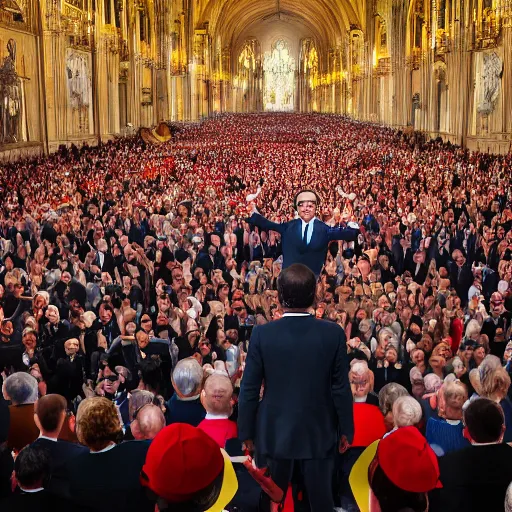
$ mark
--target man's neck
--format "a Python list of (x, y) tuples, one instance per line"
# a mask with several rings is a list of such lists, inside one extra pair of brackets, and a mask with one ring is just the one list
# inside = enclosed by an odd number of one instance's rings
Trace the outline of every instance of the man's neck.
[(58, 432), (54, 432), (40, 431), (39, 439), (40, 438), (45, 438), (51, 440), (57, 440), (58, 438)]
[(288, 313), (297, 314), (309, 314), (309, 313), (308, 309), (298, 308), (284, 308), (283, 311), (284, 314)]

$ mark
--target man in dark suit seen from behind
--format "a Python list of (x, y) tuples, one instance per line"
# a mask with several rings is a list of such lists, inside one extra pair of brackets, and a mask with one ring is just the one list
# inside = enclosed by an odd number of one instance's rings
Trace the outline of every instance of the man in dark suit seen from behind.
[(464, 423), (466, 427), (466, 433), (472, 445), (439, 458), (441, 489), (434, 491), (431, 502), (433, 512), (482, 512), (500, 512), (504, 510), (504, 504), (507, 488), (512, 480), (512, 447), (503, 442), (505, 427), (504, 415), (500, 405), (486, 398), (481, 398), (471, 402), (464, 413)]
[[(238, 424), (239, 438), (245, 441), (246, 448), (257, 453), (258, 460), (266, 460), (273, 480), (285, 493), (293, 473), (300, 472), (312, 512), (322, 512), (333, 510), (332, 483), (335, 450), (345, 451), (353, 438), (353, 414), (352, 395), (348, 379), (349, 368), (345, 333), (338, 324), (317, 319), (308, 312), (313, 305), (315, 297), (316, 281), (314, 273), (303, 264), (293, 264), (282, 272), (278, 281), (278, 296), (284, 311), (283, 319), (253, 328), (240, 392)], [(264, 382), (263, 397), (260, 402), (260, 389)], [(270, 510), (270, 503), (266, 503), (263, 510)]]
[(38, 438), (32, 445), (41, 446), (47, 450), (49, 454), (49, 461), (51, 471), (63, 466), (70, 460), (78, 455), (88, 453), (87, 448), (78, 444), (72, 443), (58, 439), (61, 430), (67, 418), (67, 404), (66, 400), (63, 396), (56, 394), (50, 394), (40, 398), (35, 405), (35, 410), (34, 419), (37, 427), (39, 428), (40, 434)]

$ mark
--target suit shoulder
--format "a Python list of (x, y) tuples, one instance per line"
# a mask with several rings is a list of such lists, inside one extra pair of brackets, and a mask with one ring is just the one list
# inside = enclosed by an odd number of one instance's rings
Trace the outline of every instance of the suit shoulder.
[(117, 446), (117, 450), (124, 451), (134, 453), (144, 453), (148, 450), (150, 445), (150, 441), (141, 440), (143, 441), (136, 440), (131, 441), (126, 441)]
[(332, 334), (333, 335), (337, 335), (344, 334), (344, 329), (335, 322), (325, 320), (321, 319), (314, 319), (317, 327), (319, 329)]

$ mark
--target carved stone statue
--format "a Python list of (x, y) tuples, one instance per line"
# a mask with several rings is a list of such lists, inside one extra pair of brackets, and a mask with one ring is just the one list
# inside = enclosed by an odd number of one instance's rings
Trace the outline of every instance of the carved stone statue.
[(500, 57), (494, 52), (492, 54), (483, 54), (483, 69), (480, 78), (480, 100), (477, 109), (478, 112), (482, 114), (487, 115), (493, 112), (497, 98), (498, 98), (501, 85), (501, 81), (503, 69), (503, 63)]
[(19, 133), (22, 103), (21, 80), (18, 76), (16, 70), (16, 42), (11, 38), (7, 44), (8, 55), (4, 59), (0, 69), (0, 144), (15, 143), (19, 141)]

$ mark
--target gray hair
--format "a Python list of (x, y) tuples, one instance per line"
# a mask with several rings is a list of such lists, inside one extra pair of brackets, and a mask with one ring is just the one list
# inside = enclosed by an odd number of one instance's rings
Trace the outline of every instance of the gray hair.
[(387, 413), (392, 411), (394, 403), (399, 397), (404, 396), (409, 396), (407, 389), (403, 386), (399, 384), (394, 382), (390, 382), (381, 389), (379, 393), (379, 406), (383, 415), (386, 415)]
[(410, 396), (401, 396), (395, 400), (392, 408), (394, 423), (396, 427), (401, 427), (414, 426), (418, 424), (422, 417), (422, 410), (420, 405), (417, 400)]
[(443, 383), (443, 381), (440, 377), (433, 373), (429, 374), (427, 374), (424, 379), (425, 389), (426, 393), (428, 393), (428, 394), (437, 392), (441, 387)]
[(508, 487), (506, 492), (505, 499), (505, 512), (512, 512), (512, 482)]
[(178, 362), (173, 372), (172, 377), (173, 386), (178, 393), (184, 397), (191, 397), (200, 394), (203, 377), (203, 369), (196, 359), (192, 358), (187, 358)]
[(475, 319), (471, 319), (468, 323), (466, 327), (465, 334), (466, 338), (473, 339), (474, 339), (479, 335), (481, 331), (481, 327), (480, 323), (476, 320)]
[(31, 375), (24, 372), (18, 372), (9, 376), (5, 381), (3, 387), (3, 392), (11, 401), (15, 405), (34, 404), (38, 398), (38, 381)]

